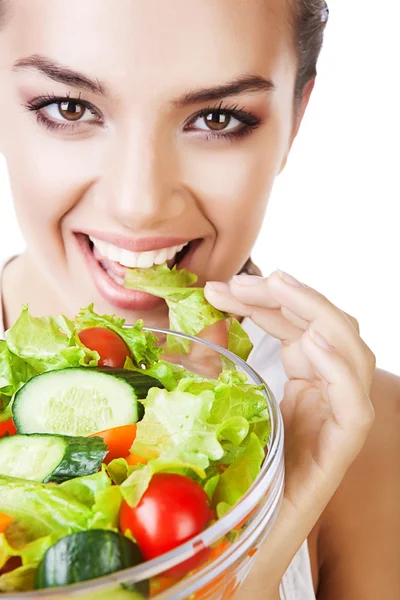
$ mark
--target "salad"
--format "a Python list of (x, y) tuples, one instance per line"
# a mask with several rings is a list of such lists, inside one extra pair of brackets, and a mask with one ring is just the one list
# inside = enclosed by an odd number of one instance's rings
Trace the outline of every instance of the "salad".
[[(151, 560), (191, 539), (230, 510), (253, 484), (261, 469), (270, 432), (270, 420), (263, 388), (248, 383), (246, 377), (227, 362), (216, 378), (203, 377), (167, 360), (156, 336), (144, 329), (142, 320), (128, 328), (118, 316), (97, 315), (92, 306), (82, 310), (73, 321), (63, 316), (34, 318), (25, 305), (18, 320), (0, 343), (0, 592), (24, 591), (62, 586), (99, 577)], [(194, 335), (219, 320), (228, 319), (230, 348), (246, 359), (252, 345), (238, 322), (209, 306), (201, 289), (187, 287), (195, 283), (195, 275), (161, 266), (141, 272), (138, 268), (127, 274), (128, 286), (136, 279), (135, 287), (165, 298), (169, 307), (171, 328)], [(212, 559), (233, 540), (228, 536), (217, 548), (207, 549), (164, 574), (170, 585)], [(130, 586), (136, 598), (147, 598), (161, 590), (159, 578)], [(166, 352), (190, 353), (189, 340), (170, 335)]]

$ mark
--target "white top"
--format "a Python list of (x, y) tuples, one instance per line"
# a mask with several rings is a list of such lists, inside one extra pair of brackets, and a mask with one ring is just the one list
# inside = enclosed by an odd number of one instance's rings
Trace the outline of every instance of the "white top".
[[(244, 328), (250, 336), (254, 346), (248, 362), (268, 384), (276, 399), (280, 402), (283, 396), (284, 386), (287, 379), (280, 357), (280, 342), (262, 330), (249, 319), (244, 319), (243, 324)], [(284, 576), (280, 588), (281, 600), (316, 600), (313, 586), (308, 548), (306, 540), (293, 560)], [(2, 291), (1, 278), (3, 269), (7, 261), (0, 261), (0, 339), (4, 338), (4, 325), (2, 299)]]

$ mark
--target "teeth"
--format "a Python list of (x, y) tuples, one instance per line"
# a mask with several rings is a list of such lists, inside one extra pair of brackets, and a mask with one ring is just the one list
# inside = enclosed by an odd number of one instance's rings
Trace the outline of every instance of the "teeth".
[[(173, 259), (188, 243), (182, 245), (144, 252), (132, 252), (118, 247), (100, 240), (90, 237), (91, 241), (102, 256), (112, 261), (120, 263), (122, 266), (130, 268), (149, 268), (153, 266), (162, 264), (169, 260)], [(115, 281), (115, 276), (113, 278)]]
[(153, 251), (151, 252), (144, 252), (140, 254), (138, 258), (137, 263), (138, 268), (148, 268), (154, 265), (155, 252)]
[(163, 249), (158, 251), (157, 251), (155, 256), (154, 259), (154, 264), (159, 265), (165, 263), (167, 259), (167, 255), (168, 251), (167, 249)]
[(107, 269), (106, 270), (107, 274), (114, 280), (114, 282), (121, 286), (124, 286), (124, 279), (119, 277), (116, 275), (111, 271)]

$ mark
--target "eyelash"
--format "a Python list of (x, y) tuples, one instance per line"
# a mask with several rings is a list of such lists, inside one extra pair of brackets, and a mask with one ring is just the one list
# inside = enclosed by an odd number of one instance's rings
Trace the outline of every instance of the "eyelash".
[[(207, 117), (211, 113), (215, 113), (220, 116), (228, 116), (237, 120), (242, 123), (243, 127), (235, 131), (221, 132), (220, 133), (202, 130), (204, 133), (200, 136), (208, 140), (223, 139), (231, 141), (242, 138), (249, 134), (260, 125), (261, 120), (252, 113), (244, 110), (244, 108), (239, 109), (237, 104), (224, 106), (222, 101), (216, 106), (210, 106), (203, 109), (191, 117), (184, 127), (185, 131), (196, 131), (188, 129), (197, 119)], [(67, 95), (63, 97), (52, 95), (45, 95), (36, 98), (28, 102), (25, 106), (28, 110), (35, 113), (38, 123), (45, 126), (50, 130), (72, 130), (79, 126), (79, 121), (69, 123), (57, 122), (51, 119), (41, 112), (42, 109), (53, 104), (59, 104), (70, 101), (81, 105), (91, 112), (94, 116), (98, 117), (99, 121), (84, 122), (102, 126), (104, 122), (100, 113), (94, 106), (94, 105), (80, 97), (76, 98)]]
[(96, 122), (92, 122), (92, 124), (99, 125), (103, 125), (103, 120), (101, 115), (92, 104), (79, 96), (78, 98), (72, 97), (68, 94), (64, 97), (61, 97), (53, 95), (48, 95), (40, 96), (28, 102), (25, 106), (29, 111), (36, 113), (36, 117), (38, 122), (46, 127), (50, 130), (68, 130), (75, 129), (80, 121), (76, 121), (75, 124), (59, 122), (54, 121), (39, 111), (44, 108), (53, 104), (60, 104), (64, 102), (75, 102), (86, 108), (90, 112), (100, 120)]

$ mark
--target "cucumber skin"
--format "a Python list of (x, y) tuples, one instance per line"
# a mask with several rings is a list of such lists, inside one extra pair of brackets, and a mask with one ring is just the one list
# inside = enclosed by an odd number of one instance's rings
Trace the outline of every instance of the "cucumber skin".
[(44, 480), (28, 480), (40, 483), (50, 483), (48, 482), (60, 483), (78, 477), (90, 475), (99, 471), (102, 462), (108, 451), (108, 448), (103, 439), (99, 437), (72, 437), (53, 434), (17, 434), (13, 436), (8, 436), (0, 440), (0, 459), (1, 457), (1, 448), (3, 444), (12, 443), (19, 438), (29, 441), (29, 438), (43, 439), (43, 438), (59, 440), (63, 443), (65, 449), (62, 459), (53, 472), (48, 475)]
[[(90, 580), (110, 574), (120, 570), (135, 566), (143, 562), (143, 558), (137, 545), (121, 534), (114, 531), (104, 530), (89, 530), (72, 534), (63, 538), (47, 550), (36, 572), (35, 583), (35, 589), (52, 588)], [(149, 581), (141, 581), (131, 587), (132, 591), (139, 592), (144, 600), (149, 597)]]
[(58, 437), (62, 438), (67, 442), (66, 451), (62, 460), (55, 470), (45, 479), (43, 483), (50, 483), (48, 482), (60, 483), (78, 477), (90, 475), (99, 471), (102, 461), (108, 452), (108, 448), (103, 439), (98, 437), (81, 437), (55, 436), (51, 434), (32, 434), (30, 435)]
[(86, 369), (93, 371), (97, 371), (125, 380), (134, 390), (138, 399), (141, 400), (145, 399), (150, 389), (156, 387), (164, 389), (163, 384), (158, 379), (137, 371), (133, 371), (129, 369), (121, 369), (110, 367), (86, 367)]

